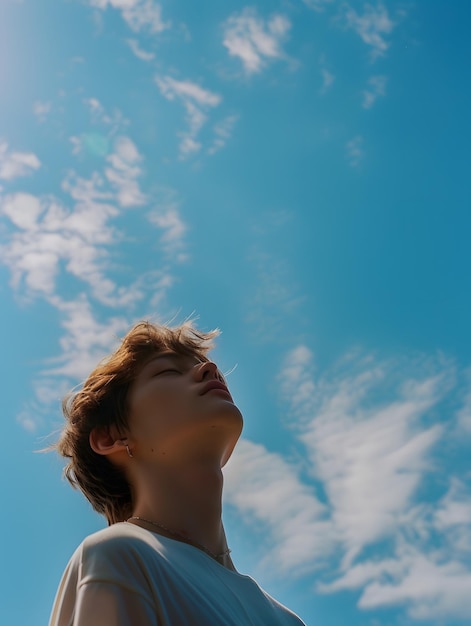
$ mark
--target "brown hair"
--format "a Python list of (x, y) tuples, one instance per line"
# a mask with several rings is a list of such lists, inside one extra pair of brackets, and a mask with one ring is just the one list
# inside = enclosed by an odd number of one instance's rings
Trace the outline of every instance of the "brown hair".
[(132, 513), (132, 496), (130, 486), (123, 471), (106, 457), (93, 451), (88, 440), (93, 428), (115, 425), (120, 432), (126, 428), (128, 421), (127, 395), (131, 384), (142, 366), (155, 354), (165, 350), (171, 350), (186, 356), (195, 356), (206, 361), (206, 354), (213, 346), (212, 341), (220, 331), (201, 332), (195, 329), (190, 322), (174, 328), (140, 321), (129, 331), (116, 351), (99, 363), (89, 376), (79, 391), (68, 395), (62, 403), (66, 424), (59, 441), (54, 446), (58, 452), (69, 460), (64, 472), (72, 486), (81, 490), (97, 512), (106, 516), (109, 525), (127, 519)]

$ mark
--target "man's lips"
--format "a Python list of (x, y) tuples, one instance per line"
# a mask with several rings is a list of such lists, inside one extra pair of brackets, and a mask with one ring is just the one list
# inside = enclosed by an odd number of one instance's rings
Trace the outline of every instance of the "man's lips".
[(225, 392), (230, 396), (230, 393), (228, 389), (225, 384), (220, 381), (216, 380), (211, 380), (204, 386), (200, 395), (204, 395), (210, 391), (215, 390), (221, 390)]

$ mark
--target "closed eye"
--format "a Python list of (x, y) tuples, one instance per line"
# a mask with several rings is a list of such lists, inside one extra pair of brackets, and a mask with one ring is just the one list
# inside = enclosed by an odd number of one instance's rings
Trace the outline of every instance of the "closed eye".
[(168, 373), (176, 373), (180, 374), (183, 373), (179, 370), (172, 368), (167, 368), (169, 369), (162, 370), (155, 373), (154, 376), (157, 376)]

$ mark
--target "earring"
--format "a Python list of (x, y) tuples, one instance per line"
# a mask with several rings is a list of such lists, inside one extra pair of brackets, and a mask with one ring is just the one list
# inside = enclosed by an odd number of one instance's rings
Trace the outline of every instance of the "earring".
[(130, 458), (133, 458), (133, 455), (129, 447), (128, 443), (125, 443), (126, 440), (121, 438), (122, 444), (126, 449), (127, 453)]

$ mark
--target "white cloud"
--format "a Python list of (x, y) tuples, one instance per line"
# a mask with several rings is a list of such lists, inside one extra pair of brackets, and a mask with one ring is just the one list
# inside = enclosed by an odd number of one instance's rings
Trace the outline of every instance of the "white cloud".
[(46, 102), (36, 101), (33, 105), (33, 114), (35, 115), (39, 122), (44, 122), (47, 118), (52, 109), (52, 102)]
[(150, 221), (165, 231), (162, 240), (165, 242), (170, 242), (172, 243), (180, 241), (186, 232), (186, 227), (181, 218), (177, 210), (173, 209), (169, 209), (164, 213), (159, 215), (155, 213), (150, 216)]
[(91, 117), (92, 123), (97, 125), (101, 124), (110, 128), (106, 130), (112, 135), (122, 129), (129, 125), (129, 120), (127, 120), (119, 109), (114, 109), (112, 113), (108, 112), (100, 101), (94, 97), (89, 97), (82, 100), (89, 112)]
[(104, 113), (104, 108), (98, 99), (91, 97), (89, 98), (84, 98), (83, 101), (88, 108), (91, 114), (97, 117), (99, 116), (101, 118)]
[[(62, 269), (89, 285), (95, 298), (104, 304), (113, 306), (130, 304), (142, 298), (143, 292), (138, 280), (131, 286), (120, 288), (106, 274), (110, 247), (120, 240), (121, 235), (110, 222), (119, 214), (114, 202), (123, 207), (134, 206), (145, 203), (145, 197), (140, 190), (136, 179), (140, 174), (140, 168), (136, 165), (141, 159), (136, 147), (128, 137), (117, 137), (114, 152), (107, 158), (110, 166), (105, 169), (106, 180), (96, 173), (87, 180), (70, 173), (62, 183), (62, 188), (73, 201), (72, 207), (67, 207), (53, 197), (39, 197), (21, 192), (7, 195), (0, 200), (0, 212), (5, 215), (16, 229), (0, 250), (1, 259), (10, 269), (13, 287), (18, 290), (23, 284), (27, 293), (44, 297), (50, 301), (55, 292), (57, 276)], [(111, 189), (107, 188), (106, 179)]]
[(43, 375), (50, 376), (55, 376), (59, 375), (79, 381), (84, 379), (103, 357), (107, 355), (118, 342), (120, 336), (122, 336), (129, 327), (129, 320), (122, 316), (110, 317), (104, 322), (97, 321), (88, 298), (83, 294), (73, 301), (66, 301), (57, 296), (51, 301), (63, 316), (61, 323), (65, 333), (60, 340), (62, 355), (50, 361), (59, 364), (44, 371)]
[(130, 166), (142, 160), (142, 159), (134, 143), (127, 137), (118, 137), (115, 141), (115, 153), (108, 158), (108, 159), (112, 164), (115, 169), (120, 170), (126, 169)]
[(13, 152), (8, 150), (8, 144), (4, 141), (0, 141), (0, 179), (7, 180), (11, 180), (18, 177), (30, 175), (41, 166), (40, 160), (38, 158), (34, 153), (28, 152)]
[(238, 115), (230, 115), (220, 122), (214, 126), (214, 131), (215, 137), (211, 145), (208, 149), (208, 153), (212, 155), (223, 148), (232, 135), (234, 127), (238, 119)]
[(380, 540), (396, 531), (399, 516), (410, 506), (428, 462), (429, 455), (442, 432), (441, 426), (420, 427), (420, 419), (437, 401), (443, 381), (438, 377), (418, 382), (413, 381), (397, 393), (397, 399), (387, 404), (364, 408), (363, 401), (386, 374), (379, 368), (374, 368), (348, 378), (334, 382), (332, 388), (327, 387), (319, 393), (319, 406), (310, 424), (304, 427), (300, 438), (307, 447), (313, 466), (313, 474), (322, 481), (333, 510), (333, 520), (344, 545), (346, 562), (351, 561), (367, 546)]
[(313, 363), (313, 356), (309, 348), (304, 345), (299, 346), (290, 351), (286, 357), (279, 378), (280, 387), (285, 396), (290, 396), (290, 412), (292, 418), (301, 419), (306, 415), (311, 414), (314, 408), (312, 402), (315, 391), (315, 387), (312, 379)]
[(176, 97), (180, 98), (185, 102), (189, 101), (204, 106), (213, 107), (218, 105), (221, 101), (221, 97), (213, 92), (206, 90), (197, 84), (190, 81), (179, 81), (174, 79), (169, 76), (164, 77), (156, 77), (156, 82), (161, 92), (167, 99), (172, 100)]
[(114, 145), (114, 152), (107, 157), (107, 160), (112, 166), (105, 169), (105, 175), (108, 180), (116, 191), (116, 199), (120, 206), (125, 207), (137, 206), (145, 204), (147, 200), (145, 194), (141, 191), (137, 180), (141, 175), (141, 170), (137, 164), (142, 160), (142, 158), (133, 142), (127, 137), (121, 136), (116, 138)]
[(395, 25), (389, 16), (387, 8), (379, 1), (376, 7), (369, 4), (365, 4), (363, 14), (359, 14), (350, 5), (346, 5), (344, 16), (346, 27), (355, 31), (359, 35), (363, 42), (371, 48), (371, 55), (373, 59), (377, 57), (385, 54), (390, 45), (386, 38), (392, 31)]
[[(137, 180), (141, 173), (142, 158), (136, 146), (129, 137), (120, 136), (115, 139), (113, 152), (108, 156), (104, 176), (96, 172), (87, 180), (70, 171), (62, 182), (62, 189), (70, 198), (70, 202), (63, 202), (52, 196), (37, 196), (21, 192), (0, 196), (0, 213), (11, 223), (11, 231), (0, 248), (0, 259), (10, 270), (12, 287), (20, 294), (28, 297), (42, 297), (55, 306), (56, 298), (57, 280), (65, 274), (70, 287), (90, 288), (90, 295), (102, 304), (113, 307), (133, 307), (147, 295), (161, 302), (174, 280), (169, 269), (142, 271), (128, 285), (120, 285), (110, 277), (112, 249), (123, 239), (123, 235), (112, 222), (121, 214), (118, 207), (127, 208), (147, 203), (147, 198), (140, 189)], [(162, 231), (159, 251), (169, 257), (167, 261), (180, 262), (186, 259), (184, 240), (185, 226), (179, 214), (177, 205), (167, 203), (154, 213), (154, 222)], [(71, 278), (79, 280), (75, 285)]]
[(152, 301), (162, 303), (174, 280), (167, 270), (143, 272), (134, 285), (118, 287), (112, 304), (121, 311), (119, 315), (101, 315), (99, 320), (90, 299), (85, 293), (81, 293), (73, 299), (65, 300), (59, 295), (52, 295), (48, 301), (59, 311), (61, 318), (61, 325), (65, 332), (60, 339), (61, 354), (48, 360), (36, 383), (36, 396), (40, 402), (46, 403), (57, 400), (57, 389), (63, 395), (64, 388), (71, 379), (75, 382), (81, 381), (95, 368), (99, 361), (114, 349), (134, 321), (122, 313), (122, 305), (133, 303), (142, 297), (143, 292), (149, 293)]
[(451, 477), (450, 486), (448, 491), (439, 503), (438, 507), (434, 513), (434, 527), (440, 531), (446, 532), (449, 542), (457, 555), (471, 552), (471, 488), (466, 485), (464, 481), (456, 477)]
[[(0, 215), (4, 224), (2, 242), (0, 246), (0, 261), (9, 269), (12, 287), (20, 297), (40, 297), (57, 311), (64, 332), (61, 338), (59, 355), (51, 359), (33, 382), (35, 400), (26, 404), (16, 419), (23, 429), (34, 433), (45, 421), (45, 411), (70, 385), (70, 378), (75, 382), (84, 377), (111, 348), (118, 334), (124, 334), (132, 321), (123, 310), (128, 312), (145, 299), (150, 309), (163, 311), (168, 291), (174, 282), (172, 264), (185, 258), (184, 236), (186, 227), (179, 214), (177, 206), (166, 205), (153, 217), (162, 234), (158, 259), (151, 259), (151, 269), (141, 268), (127, 285), (112, 278), (118, 256), (116, 248), (124, 236), (116, 226), (116, 219), (123, 213), (122, 209), (148, 202), (138, 185), (143, 159), (130, 137), (120, 135), (113, 141), (113, 150), (107, 157), (103, 175), (95, 172), (87, 180), (70, 171), (61, 184), (65, 197), (60, 200), (52, 195), (39, 196), (21, 191), (0, 196)], [(119, 310), (119, 314), (95, 313), (95, 302)], [(99, 101), (91, 99), (87, 105), (100, 116), (104, 114)], [(67, 285), (68, 300), (58, 294), (59, 280)], [(160, 267), (155, 271), (156, 260)]]
[(105, 255), (102, 246), (112, 242), (114, 233), (107, 223), (109, 217), (116, 215), (117, 211), (113, 206), (96, 201), (102, 194), (95, 191), (94, 185), (99, 184), (99, 178), (92, 181), (65, 181), (64, 189), (74, 195), (77, 201), (73, 211), (68, 210), (53, 198), (38, 198), (30, 194), (16, 193), (5, 197), (0, 208), (20, 230), (12, 234), (8, 243), (3, 246), (0, 251), (2, 261), (10, 268), (13, 288), (20, 288), (23, 278), (28, 291), (48, 297), (53, 294), (61, 261), (66, 262), (67, 271), (91, 285), (99, 299), (106, 299), (114, 289), (113, 283), (105, 278), (100, 268)]
[(184, 158), (190, 154), (198, 152), (201, 148), (201, 144), (197, 139), (200, 131), (207, 120), (206, 111), (219, 105), (221, 101), (221, 96), (203, 88), (199, 85), (190, 81), (179, 81), (169, 76), (162, 77), (156, 76), (155, 81), (160, 91), (165, 98), (171, 101), (177, 99), (181, 101), (185, 107), (188, 126), (188, 131), (180, 133), (181, 139), (179, 148), (181, 157)]
[(256, 236), (255, 244), (250, 251), (249, 259), (254, 279), (252, 287), (247, 294), (246, 319), (253, 329), (254, 337), (257, 342), (273, 342), (274, 338), (282, 335), (287, 316), (292, 317), (296, 312), (304, 297), (299, 294), (299, 290), (296, 277), (293, 273), (289, 263), (279, 255), (279, 250), (275, 253), (264, 250), (264, 239), (273, 228), (281, 236), (286, 236), (285, 228), (291, 217), (290, 211), (279, 211), (269, 211), (258, 215), (252, 222), (252, 229)]
[(187, 260), (187, 255), (184, 251), (184, 240), (187, 228), (181, 217), (177, 206), (171, 206), (163, 209), (161, 208), (151, 211), (148, 215), (149, 222), (164, 232), (160, 238), (160, 243), (168, 257), (172, 257), (175, 261), (182, 262)]
[(335, 80), (335, 76), (324, 67), (321, 67), (322, 83), (321, 90), (320, 88), (320, 92), (323, 96), (330, 89), (333, 84)]
[(452, 365), (443, 361), (385, 362), (381, 363), (353, 352), (345, 357), (332, 374), (323, 376), (313, 372), (312, 353), (302, 344), (288, 353), (280, 375), (281, 388), (290, 409), (297, 417), (299, 438), (306, 446), (310, 460), (310, 473), (315, 481), (320, 483), (326, 498), (325, 519), (331, 523), (328, 529), (320, 527), (319, 532), (325, 532), (335, 558), (325, 570), (328, 583), (317, 582), (317, 590), (322, 593), (332, 593), (344, 590), (360, 590), (359, 609), (402, 606), (413, 619), (465, 619), (470, 617), (469, 592), (471, 577), (469, 558), (471, 550), (471, 490), (462, 478), (451, 477), (448, 492), (441, 498), (420, 501), (420, 487), (430, 470), (435, 470), (433, 453), (446, 434), (445, 427), (429, 420), (452, 386), (455, 374)]
[(2, 213), (8, 217), (14, 225), (23, 230), (34, 230), (37, 226), (37, 220), (43, 209), (40, 200), (36, 197), (30, 194), (19, 192), (13, 195), (6, 196), (2, 203), (1, 207)]
[(471, 573), (465, 565), (456, 561), (439, 562), (431, 555), (425, 555), (409, 547), (398, 557), (398, 564), (400, 571), (398, 579), (391, 582), (376, 580), (369, 583), (366, 587), (359, 601), (359, 607), (369, 609), (380, 607), (391, 607), (399, 605), (405, 605), (409, 614), (413, 619), (422, 620), (464, 619), (471, 618), (471, 604), (469, 600), (469, 591), (471, 587)]
[(378, 75), (368, 78), (368, 88), (363, 91), (363, 101), (362, 106), (367, 109), (371, 108), (375, 102), (378, 97), (385, 95), (386, 91), (387, 77), (383, 75)]
[[(202, 146), (200, 142), (195, 140), (192, 136), (184, 133), (180, 133), (181, 138), (182, 137), (179, 148), (180, 148), (180, 157), (183, 159), (189, 155), (200, 151)], [(192, 128), (193, 132), (195, 132), (195, 127)]]
[(16, 417), (17, 423), (25, 430), (30, 433), (36, 432), (41, 422), (38, 418), (37, 414), (33, 409), (29, 410), (24, 409)]
[(319, 591), (332, 593), (337, 591), (363, 588), (358, 604), (360, 609), (369, 609), (404, 606), (411, 619), (439, 621), (457, 619), (465, 619), (471, 617), (471, 606), (469, 602), (469, 591), (471, 583), (471, 573), (464, 563), (452, 559), (445, 560), (441, 554), (432, 551), (427, 555), (409, 544), (402, 543), (398, 546), (395, 557), (366, 561), (351, 568), (345, 575), (329, 585), (318, 585)]
[(65, 380), (59, 381), (55, 378), (42, 375), (34, 380), (34, 392), (36, 399), (39, 404), (38, 409), (38, 413), (45, 407), (53, 404), (58, 405), (70, 387)]
[(247, 74), (258, 73), (266, 66), (268, 61), (286, 58), (286, 55), (282, 49), (281, 45), (286, 39), (291, 26), (289, 19), (285, 16), (280, 14), (273, 14), (267, 21), (258, 16), (255, 9), (247, 7), (241, 13), (230, 16), (224, 24), (224, 32), (223, 45), (227, 48), (229, 55), (240, 59)]
[(125, 20), (133, 31), (138, 32), (146, 29), (152, 33), (157, 33), (161, 32), (169, 27), (169, 23), (164, 22), (162, 18), (162, 10), (160, 5), (152, 0), (89, 0), (91, 6), (103, 10), (109, 6), (120, 11), (124, 20)]
[(83, 142), (81, 137), (75, 136), (70, 136), (69, 140), (73, 147), (72, 148), (72, 154), (76, 155), (81, 153), (83, 149)]
[(176, 261), (180, 263), (188, 260), (188, 255), (186, 251), (186, 235), (188, 228), (181, 216), (179, 202), (177, 194), (172, 189), (166, 188), (162, 188), (157, 195), (156, 201), (156, 205), (146, 216), (149, 222), (161, 231), (161, 235), (159, 241), (159, 246), (164, 252), (169, 260)]
[(140, 48), (137, 40), (133, 39), (126, 40), (132, 51), (135, 56), (144, 61), (148, 62), (155, 59), (155, 53), (150, 53), (145, 51)]
[(364, 157), (364, 152), (363, 145), (364, 141), (362, 135), (357, 135), (346, 143), (346, 154), (347, 160), (352, 167), (356, 167), (359, 166)]
[(271, 548), (264, 566), (299, 575), (317, 568), (321, 558), (331, 550), (329, 523), (323, 520), (326, 510), (325, 506), (319, 501), (312, 489), (300, 481), (295, 467), (291, 465), (279, 454), (267, 451), (264, 446), (242, 439), (225, 470), (225, 496), (228, 502), (237, 507), (242, 514), (263, 523), (276, 545), (276, 549)]
[(322, 84), (319, 93), (322, 95), (324, 95), (329, 91), (333, 84), (335, 80), (334, 74), (330, 72), (327, 68), (327, 63), (325, 54), (322, 54), (320, 58), (319, 63), (322, 79)]

